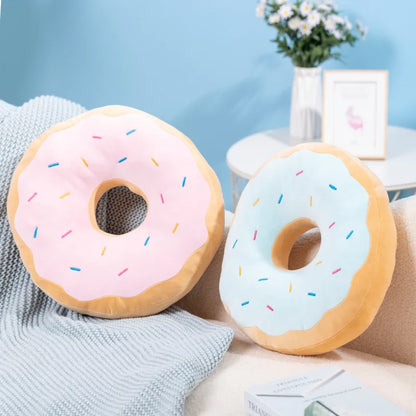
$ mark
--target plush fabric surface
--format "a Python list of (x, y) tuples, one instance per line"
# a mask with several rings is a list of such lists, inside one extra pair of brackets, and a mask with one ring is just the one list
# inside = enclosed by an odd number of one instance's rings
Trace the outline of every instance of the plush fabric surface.
[(9, 416), (18, 415), (182, 415), (185, 397), (221, 360), (232, 339), (232, 330), (199, 319), (175, 306), (156, 316), (143, 318), (119, 320), (105, 320), (82, 315), (65, 309), (49, 298), (33, 284), (20, 259), (7, 222), (6, 201), (9, 183), (14, 169), (28, 145), (35, 137), (52, 125), (84, 111), (82, 107), (65, 100), (52, 97), (40, 97), (16, 108), (0, 101), (0, 414)]
[[(201, 415), (236, 416), (245, 414), (243, 408), (243, 391), (251, 386), (306, 372), (325, 365), (336, 365), (344, 368), (363, 382), (386, 397), (411, 415), (416, 415), (416, 315), (416, 197), (410, 197), (391, 204), (395, 219), (398, 235), (397, 262), (392, 283), (379, 312), (371, 326), (357, 340), (345, 347), (318, 357), (299, 357), (284, 355), (266, 350), (256, 345), (236, 327), (222, 305), (219, 295), (218, 284), (221, 268), (224, 242), (205, 274), (191, 292), (179, 302), (182, 307), (201, 317), (233, 327), (236, 335), (223, 361), (210, 377), (199, 386), (187, 399), (185, 410), (186, 416)], [(317, 236), (312, 233), (296, 245), (290, 259), (290, 265), (301, 267), (313, 259), (318, 247)], [(225, 237), (233, 216), (229, 211), (226, 215)]]

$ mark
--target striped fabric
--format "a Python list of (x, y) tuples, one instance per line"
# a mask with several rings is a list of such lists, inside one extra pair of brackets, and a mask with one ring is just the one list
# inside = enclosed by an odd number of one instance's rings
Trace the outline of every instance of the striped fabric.
[(6, 201), (9, 184), (14, 169), (30, 142), (49, 126), (84, 111), (82, 107), (65, 100), (52, 97), (39, 97), (17, 108), (0, 101), (0, 416), (73, 415), (167, 415), (171, 416), (183, 414), (184, 399), (194, 387), (206, 377), (222, 358), (232, 339), (232, 329), (217, 326), (199, 319), (176, 307), (152, 317), (118, 320), (108, 320), (89, 317), (68, 310), (50, 299), (33, 284), (20, 259), (7, 222)]

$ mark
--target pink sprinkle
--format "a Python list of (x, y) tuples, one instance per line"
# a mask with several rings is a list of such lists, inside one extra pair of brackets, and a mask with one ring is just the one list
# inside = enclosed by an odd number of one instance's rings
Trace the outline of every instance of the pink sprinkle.
[(30, 202), (37, 194), (36, 192), (26, 201)]
[(92, 136), (93, 139), (102, 139), (102, 137), (100, 136)]
[(336, 269), (336, 270), (332, 272), (333, 275), (341, 271), (341, 268), (340, 268)]
[(128, 271), (128, 268), (126, 268), (123, 270), (119, 273), (118, 272), (118, 276), (122, 276), (121, 275)]
[(333, 222), (329, 227), (329, 229), (333, 227), (335, 224), (335, 222)]
[(255, 230), (253, 240), (256, 240), (257, 234), (257, 230)]
[(301, 172), (300, 170), (297, 174), (296, 172), (296, 176), (298, 176), (304, 172), (302, 169)]
[(267, 305), (267, 307), (269, 310), (274, 311), (274, 309), (269, 305)]
[(67, 231), (66, 233), (61, 236), (61, 238), (64, 238), (72, 232), (72, 230)]
[(163, 203), (164, 205), (164, 201), (163, 194), (160, 194), (162, 204)]

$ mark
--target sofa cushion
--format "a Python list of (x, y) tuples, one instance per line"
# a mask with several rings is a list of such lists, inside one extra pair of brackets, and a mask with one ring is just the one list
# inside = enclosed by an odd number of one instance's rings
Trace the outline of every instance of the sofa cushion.
[(226, 354), (221, 364), (214, 371), (210, 377), (197, 387), (187, 399), (185, 406), (185, 416), (198, 416), (231, 416), (245, 415), (244, 408), (243, 394), (246, 389), (252, 386), (303, 373), (328, 365), (336, 365), (348, 371), (367, 385), (381, 394), (411, 415), (416, 415), (416, 367), (395, 362), (344, 347), (320, 356), (311, 357), (289, 356), (270, 351), (256, 345), (243, 334), (240, 330), (236, 329), (236, 334), (230, 349)]

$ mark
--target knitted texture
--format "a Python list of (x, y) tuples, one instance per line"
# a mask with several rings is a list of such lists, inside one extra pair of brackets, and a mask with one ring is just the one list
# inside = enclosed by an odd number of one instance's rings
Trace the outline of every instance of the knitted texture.
[[(90, 317), (73, 312), (59, 305), (34, 285), (21, 261), (7, 221), (6, 203), (8, 190), (13, 171), (32, 140), (52, 125), (84, 111), (82, 107), (65, 100), (53, 97), (39, 97), (17, 108), (0, 101), (0, 415), (10, 416), (41, 415), (101, 415), (166, 415), (173, 416), (182, 414), (185, 397), (220, 362), (232, 339), (232, 330), (209, 323), (191, 315), (176, 306), (154, 316), (134, 319), (108, 320)], [(114, 227), (116, 210), (107, 211), (103, 203), (99, 215), (107, 215), (107, 225)], [(140, 212), (136, 219), (136, 226), (141, 221)], [(114, 194), (114, 208), (119, 201)]]

